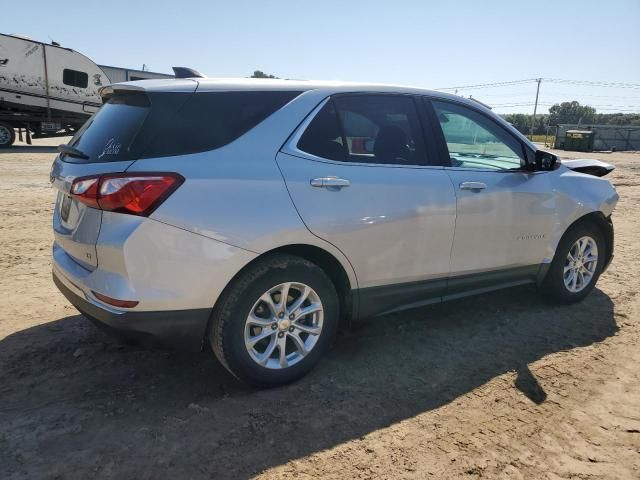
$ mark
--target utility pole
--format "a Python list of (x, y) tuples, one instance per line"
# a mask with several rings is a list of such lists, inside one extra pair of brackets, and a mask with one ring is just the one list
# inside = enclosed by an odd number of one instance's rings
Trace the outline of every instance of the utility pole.
[(538, 78), (537, 80), (536, 78), (537, 84), (536, 96), (535, 100), (534, 109), (531, 122), (530, 135), (530, 140), (533, 141), (533, 136), (535, 121), (537, 109), (540, 86), (540, 85), (542, 78)]

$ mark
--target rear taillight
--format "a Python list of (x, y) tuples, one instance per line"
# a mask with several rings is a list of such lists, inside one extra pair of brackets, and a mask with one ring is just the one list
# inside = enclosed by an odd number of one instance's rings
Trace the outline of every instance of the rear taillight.
[(70, 193), (73, 197), (91, 207), (114, 212), (145, 216), (149, 215), (185, 181), (181, 175), (174, 173), (122, 173), (120, 174), (107, 174), (96, 176), (76, 178), (71, 186)]

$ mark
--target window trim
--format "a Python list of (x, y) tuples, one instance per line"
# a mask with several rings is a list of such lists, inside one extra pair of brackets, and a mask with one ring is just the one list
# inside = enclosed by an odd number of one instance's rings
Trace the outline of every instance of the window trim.
[[(431, 148), (427, 142), (428, 137), (426, 133), (430, 125), (425, 125), (425, 119), (420, 100), (416, 95), (409, 93), (358, 91), (360, 92), (338, 92), (329, 95), (318, 104), (297, 127), (280, 149), (281, 152), (310, 160), (339, 165), (347, 165), (371, 167), (402, 168), (420, 168), (441, 169), (445, 166), (435, 158), (436, 162), (432, 164), (426, 163), (430, 156), (437, 153), (437, 148)], [(336, 97), (345, 96), (361, 96), (363, 95), (389, 96), (400, 97), (409, 97), (413, 102), (419, 125), (419, 132), (422, 136), (422, 140), (424, 147), (424, 163), (413, 164), (407, 163), (399, 163), (395, 164), (366, 162), (358, 162), (343, 160), (335, 160), (322, 157), (300, 150), (297, 146), (302, 136), (311, 123), (326, 104)], [(344, 133), (341, 118), (337, 115), (342, 138), (345, 143)], [(343, 143), (346, 158), (346, 147)]]
[(519, 144), (522, 150), (523, 159), (526, 164), (530, 164), (532, 160), (532, 155), (536, 152), (531, 152), (531, 149), (519, 138), (497, 121), (490, 115), (480, 109), (466, 103), (458, 101), (454, 99), (442, 98), (435, 96), (424, 95), (422, 98), (425, 108), (433, 126), (434, 134), (434, 138), (441, 158), (445, 168), (454, 170), (484, 172), (505, 173), (535, 173), (521, 165), (518, 169), (501, 170), (489, 168), (455, 167), (451, 165), (450, 161), (449, 152), (444, 134), (438, 120), (433, 101), (452, 104), (461, 107), (466, 108), (492, 122), (495, 126), (499, 127), (501, 131)]
[[(317, 161), (334, 162), (333, 160), (332, 160), (317, 156), (299, 149), (297, 146), (302, 136), (310, 124), (332, 97), (327, 96), (312, 110), (298, 126), (286, 141), (280, 150), (284, 153)], [(336, 161), (335, 162), (341, 163), (347, 163)]]

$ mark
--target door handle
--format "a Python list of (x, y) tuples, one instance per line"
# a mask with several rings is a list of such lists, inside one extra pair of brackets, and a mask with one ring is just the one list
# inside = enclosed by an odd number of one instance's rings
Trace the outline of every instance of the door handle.
[(464, 182), (460, 183), (459, 188), (462, 190), (482, 190), (488, 187), (487, 186), (486, 184), (482, 182), (468, 181), (469, 182)]
[(350, 186), (351, 184), (349, 180), (332, 176), (327, 177), (321, 177), (310, 180), (310, 184), (314, 187), (334, 189), (339, 189)]

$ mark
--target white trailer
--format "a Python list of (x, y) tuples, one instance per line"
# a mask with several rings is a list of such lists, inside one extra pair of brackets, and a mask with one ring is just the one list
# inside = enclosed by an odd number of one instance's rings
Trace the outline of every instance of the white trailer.
[(0, 147), (11, 145), (15, 139), (15, 129), (21, 137), (24, 130), (28, 143), (32, 138), (71, 135), (103, 104), (97, 89), (107, 84), (122, 81), (122, 72), (126, 72), (125, 81), (134, 77), (147, 78), (172, 77), (150, 72), (141, 72), (137, 75), (129, 74), (129, 70), (108, 66), (115, 78), (111, 79), (103, 69), (81, 53), (55, 44), (48, 44), (17, 36), (0, 34)]

